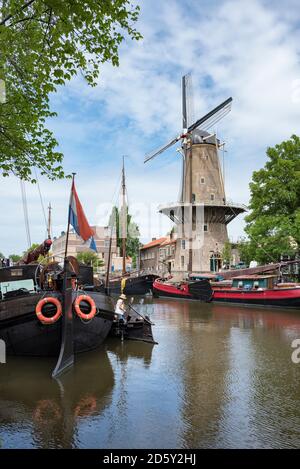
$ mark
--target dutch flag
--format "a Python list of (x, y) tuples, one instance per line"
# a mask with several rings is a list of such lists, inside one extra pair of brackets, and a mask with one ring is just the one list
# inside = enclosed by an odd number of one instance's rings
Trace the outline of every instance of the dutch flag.
[(90, 242), (89, 248), (97, 252), (96, 244), (94, 238), (94, 230), (90, 226), (87, 220), (77, 194), (75, 187), (74, 180), (73, 182), (71, 191), (70, 204), (70, 223), (73, 227), (75, 231), (85, 242), (89, 240)]

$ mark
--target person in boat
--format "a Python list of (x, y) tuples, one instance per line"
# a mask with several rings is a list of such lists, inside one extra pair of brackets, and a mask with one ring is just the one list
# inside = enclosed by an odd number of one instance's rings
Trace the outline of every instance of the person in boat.
[(125, 294), (121, 294), (117, 302), (115, 309), (115, 313), (117, 317), (118, 320), (121, 320), (125, 322), (126, 307), (124, 299), (125, 301), (127, 298)]

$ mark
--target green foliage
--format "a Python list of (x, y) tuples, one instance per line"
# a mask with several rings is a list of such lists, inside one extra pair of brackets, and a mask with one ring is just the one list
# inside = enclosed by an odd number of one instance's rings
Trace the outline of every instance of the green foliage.
[(99, 259), (96, 253), (91, 251), (83, 251), (85, 252), (78, 253), (77, 255), (77, 259), (80, 263), (81, 262), (86, 265), (92, 266), (95, 268), (105, 265), (102, 259)]
[(251, 261), (256, 260), (255, 258), (256, 252), (256, 247), (254, 243), (253, 244), (248, 240), (246, 238), (242, 238), (239, 242), (237, 246), (239, 253), (241, 261), (242, 261), (247, 265), (249, 265)]
[(253, 254), (252, 258), (261, 263), (267, 263), (280, 260), (280, 256), (284, 254), (289, 255), (299, 252), (300, 240), (300, 138), (294, 135), (290, 139), (267, 150), (268, 160), (264, 168), (253, 173), (252, 180), (250, 184), (251, 195), (250, 208), (251, 212), (246, 218), (247, 225), (245, 230), (250, 240), (246, 249)]
[(139, 13), (139, 7), (131, 4), (130, 0), (34, 0), (25, 2), (24, 0), (0, 0), (0, 12), (2, 19), (0, 26), (0, 79), (5, 83), (6, 99), (1, 95), (0, 112), (0, 171), (4, 177), (12, 173), (24, 179), (34, 181), (31, 170), (32, 166), (36, 167), (51, 179), (64, 177), (62, 162), (63, 154), (57, 151), (57, 143), (51, 131), (46, 128), (46, 120), (56, 115), (49, 108), (49, 95), (74, 77), (79, 71), (90, 86), (95, 86), (100, 72), (100, 66), (105, 62), (110, 62), (117, 67), (119, 63), (118, 54), (119, 48), (126, 35), (132, 39), (137, 40), (142, 36), (133, 28)]
[(33, 243), (28, 249), (23, 252), (23, 256), (24, 255), (32, 251), (38, 247), (40, 245), (37, 243)]
[[(22, 256), (21, 256), (17, 254), (12, 254), (8, 257), (15, 263), (21, 260)], [(1, 254), (0, 256), (1, 258)]]
[(222, 257), (224, 262), (228, 265), (232, 264), (231, 263), (232, 252), (231, 245), (231, 244), (228, 240), (224, 245), (222, 252)]
[[(128, 211), (128, 207), (126, 207), (127, 211), (127, 227), (126, 250), (126, 255), (132, 257), (133, 261), (133, 266), (136, 267), (136, 261), (140, 245), (142, 244), (139, 241), (140, 234), (138, 225), (134, 222), (131, 216)], [(121, 250), (121, 256), (122, 254), (122, 243), (121, 214), (117, 207), (113, 207), (112, 212), (109, 223), (109, 226), (114, 226), (116, 231), (117, 237), (117, 245)]]

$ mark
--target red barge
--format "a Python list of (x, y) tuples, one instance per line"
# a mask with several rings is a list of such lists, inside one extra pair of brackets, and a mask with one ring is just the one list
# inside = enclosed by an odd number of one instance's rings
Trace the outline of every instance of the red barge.
[[(202, 301), (209, 301), (231, 303), (235, 303), (243, 305), (255, 305), (300, 308), (300, 284), (292, 283), (277, 283), (278, 276), (274, 275), (250, 275), (246, 276), (238, 276), (233, 278), (232, 281), (210, 281), (212, 291), (211, 295), (202, 296)], [(170, 297), (180, 299), (199, 299), (195, 294), (195, 282), (189, 281), (184, 281), (175, 283), (171, 281), (164, 281), (160, 279), (156, 279), (153, 284), (153, 294), (157, 297)], [(205, 282), (209, 283), (209, 279), (204, 276), (197, 282)], [(206, 290), (208, 293), (208, 288), (206, 284)]]

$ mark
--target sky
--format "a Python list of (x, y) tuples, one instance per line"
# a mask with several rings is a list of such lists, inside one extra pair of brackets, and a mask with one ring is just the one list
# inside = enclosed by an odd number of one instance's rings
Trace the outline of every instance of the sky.
[[(140, 17), (137, 27), (144, 39), (138, 42), (127, 39), (120, 48), (120, 66), (116, 68), (109, 64), (104, 64), (96, 88), (90, 88), (79, 75), (51, 97), (52, 109), (58, 112), (58, 116), (49, 122), (64, 155), (64, 167), (67, 173), (76, 172), (76, 188), (90, 224), (106, 225), (112, 204), (117, 200), (120, 178), (122, 155), (125, 155), (129, 209), (140, 228), (142, 242), (165, 235), (172, 225), (167, 218), (157, 213), (157, 205), (176, 201), (179, 194), (181, 167), (179, 154), (174, 147), (147, 164), (143, 163), (145, 154), (168, 141), (181, 131), (181, 76), (187, 73), (192, 73), (193, 89), (193, 113), (196, 120), (230, 96), (234, 98), (231, 112), (212, 129), (225, 144), (225, 182), (227, 198), (238, 203), (249, 204), (249, 184), (253, 171), (260, 169), (266, 162), (266, 148), (289, 138), (294, 133), (300, 135), (300, 12), (298, 0), (277, 0), (142, 0)], [(20, 184), (15, 177), (4, 178), (0, 177), (1, 216), (0, 251), (6, 255), (21, 252), (28, 248), (22, 208)], [(70, 180), (51, 182), (44, 177), (38, 177), (44, 208), (51, 202), (53, 237), (66, 229)], [(31, 242), (41, 242), (46, 234), (44, 216), (37, 185), (26, 184)], [(244, 224), (243, 217), (239, 216), (228, 227), (230, 239), (236, 240), (243, 235)]]

